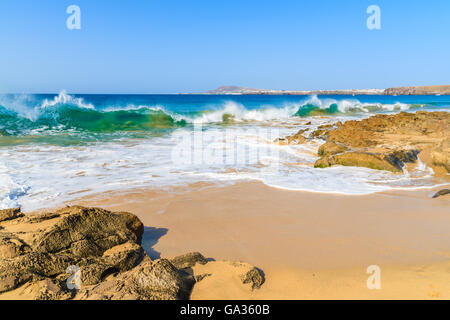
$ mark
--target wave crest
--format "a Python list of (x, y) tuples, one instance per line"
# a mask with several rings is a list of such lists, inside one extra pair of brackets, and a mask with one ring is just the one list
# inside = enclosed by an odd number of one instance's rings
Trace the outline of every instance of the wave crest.
[(218, 105), (205, 105), (202, 111), (181, 113), (170, 111), (162, 105), (156, 105), (150, 106), (130, 103), (123, 105), (119, 101), (117, 106), (97, 106), (87, 102), (83, 98), (73, 96), (61, 91), (57, 96), (43, 100), (31, 95), (6, 95), (0, 96), (0, 131), (9, 134), (26, 134), (35, 129), (56, 129), (60, 130), (71, 129), (86, 130), (92, 132), (137, 131), (141, 130), (145, 131), (162, 128), (174, 128), (191, 124), (204, 124), (225, 123), (280, 121), (288, 120), (293, 117), (302, 117), (332, 115), (347, 115), (397, 111), (401, 111), (426, 106), (401, 103), (386, 104), (378, 103), (363, 103), (356, 99), (335, 99), (313, 95), (296, 102), (282, 102), (272, 105), (264, 105), (248, 108), (242, 104), (233, 100), (223, 102)]
[(38, 104), (32, 97), (20, 95), (13, 95), (0, 100), (0, 128), (4, 133), (13, 135), (28, 133), (33, 130), (40, 129), (57, 129), (61, 130), (72, 129), (78, 129), (93, 132), (134, 131), (176, 127), (185, 125), (186, 121), (178, 117), (173, 116), (162, 108), (158, 107), (154, 108), (145, 106), (122, 108), (111, 108), (103, 110), (97, 110), (94, 105), (87, 103), (81, 98), (74, 97), (63, 91), (50, 100), (46, 99)]

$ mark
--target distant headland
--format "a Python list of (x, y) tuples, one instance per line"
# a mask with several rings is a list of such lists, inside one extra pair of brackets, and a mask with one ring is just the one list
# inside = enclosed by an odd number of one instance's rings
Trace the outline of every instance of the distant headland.
[(309, 95), (313, 94), (318, 95), (450, 95), (450, 85), (437, 85), (435, 86), (414, 86), (398, 87), (383, 89), (355, 89), (333, 90), (279, 90), (259, 89), (235, 86), (222, 86), (216, 89), (201, 93), (202, 94), (218, 95), (222, 94), (227, 95)]

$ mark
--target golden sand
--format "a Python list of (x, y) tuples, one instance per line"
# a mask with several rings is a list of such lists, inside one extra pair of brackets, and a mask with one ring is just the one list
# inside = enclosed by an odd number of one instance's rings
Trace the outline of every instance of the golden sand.
[[(421, 299), (450, 299), (450, 204), (448, 196), (435, 199), (429, 197), (435, 190), (426, 189), (417, 191), (389, 192), (360, 196), (349, 196), (281, 190), (269, 187), (257, 182), (247, 182), (225, 187), (202, 184), (168, 190), (136, 190), (125, 193), (107, 193), (72, 203), (133, 212), (152, 230), (159, 230), (157, 237), (151, 241), (151, 251), (167, 259), (191, 251), (196, 251), (220, 261), (195, 268), (213, 268), (215, 276), (204, 280), (196, 285), (192, 294), (193, 299)], [(220, 260), (245, 261), (264, 271), (266, 282), (259, 290), (243, 290), (237, 283), (236, 275), (227, 274), (226, 269)], [(366, 272), (369, 265), (378, 265), (381, 270), (381, 290), (369, 290), (365, 284), (369, 276)]]

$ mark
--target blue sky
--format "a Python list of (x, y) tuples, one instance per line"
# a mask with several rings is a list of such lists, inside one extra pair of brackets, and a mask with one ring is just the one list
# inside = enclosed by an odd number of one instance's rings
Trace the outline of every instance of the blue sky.
[[(213, 89), (221, 85), (234, 85), (273, 89), (311, 89), (378, 88), (407, 85), (450, 84), (450, 0), (409, 1), (403, 0), (341, 0), (318, 0), (312, 1), (292, 0), (229, 0), (225, 1), (211, 0), (69, 0), (0, 0), (0, 92), (57, 92), (64, 89), (72, 93), (163, 93), (196, 92)], [(66, 25), (66, 8), (73, 3), (81, 8), (81, 30), (67, 30)], [(381, 30), (367, 30), (367, 6), (375, 4), (381, 8)]]

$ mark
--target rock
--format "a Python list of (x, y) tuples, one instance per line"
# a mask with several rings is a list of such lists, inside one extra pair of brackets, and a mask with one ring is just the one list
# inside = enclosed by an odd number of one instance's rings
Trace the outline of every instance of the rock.
[[(72, 292), (64, 285), (60, 285), (61, 290), (56, 290), (57, 282), (47, 286), (45, 290), (39, 290), (43, 280), (56, 279), (64, 284), (70, 275), (66, 273), (67, 268), (72, 265), (80, 267), (82, 284), (86, 287), (99, 284), (111, 275), (123, 274), (140, 266), (141, 276), (147, 274), (145, 296), (137, 296), (143, 299), (147, 297), (162, 298), (184, 296), (185, 292), (181, 293), (181, 289), (186, 286), (180, 282), (185, 281), (180, 272), (169, 262), (152, 262), (144, 251), (140, 244), (143, 232), (143, 226), (137, 217), (130, 213), (119, 212), (115, 213), (103, 209), (74, 206), (65, 208), (52, 213), (23, 217), (12, 221), (3, 221), (0, 235), (0, 292), (12, 290), (26, 283), (37, 288), (32, 290), (35, 294), (35, 299), (72, 297)], [(5, 213), (8, 218), (18, 215), (19, 211), (15, 210)], [(147, 258), (149, 269), (142, 269), (141, 262)], [(156, 285), (150, 286), (149, 277), (160, 286)], [(157, 292), (150, 293), (151, 288), (157, 288)], [(167, 287), (164, 292), (163, 285), (173, 286)], [(27, 230), (20, 232), (10, 232), (16, 231)], [(160, 274), (161, 279), (157, 279)]]
[(243, 284), (246, 284), (250, 283), (252, 288), (252, 290), (260, 288), (264, 282), (264, 279), (260, 272), (257, 268), (254, 267), (246, 273), (240, 276)]
[(417, 155), (419, 154), (419, 150), (398, 150), (391, 153), (387, 153), (384, 155), (384, 159), (392, 165), (400, 171), (403, 167), (405, 163), (414, 163), (418, 159)]
[(348, 150), (348, 148), (342, 145), (337, 144), (332, 142), (326, 142), (326, 143), (320, 146), (318, 151), (318, 155), (322, 157), (330, 155), (338, 154), (344, 152)]
[(20, 208), (13, 208), (15, 209), (10, 209), (0, 210), (0, 222), (3, 221), (15, 219), (24, 216)]
[(134, 214), (127, 212), (119, 212), (117, 213), (116, 213), (123, 222), (124, 222), (128, 229), (134, 233), (136, 237), (136, 243), (141, 243), (143, 234), (144, 232), (144, 226), (142, 222)]
[(320, 159), (316, 161), (315, 167), (327, 167), (338, 164), (340, 165), (359, 166), (394, 172), (401, 172), (405, 164), (417, 162), (419, 154), (431, 154), (430, 158), (425, 155), (422, 161), (427, 165), (433, 167), (439, 166), (450, 173), (450, 114), (446, 112), (431, 112), (419, 111), (415, 113), (402, 112), (392, 115), (377, 115), (359, 121), (351, 120), (344, 123), (338, 123), (336, 128), (327, 126), (320, 127), (312, 133), (312, 137), (326, 139), (326, 143), (319, 148), (318, 153)]
[(433, 149), (431, 152), (432, 163), (437, 166), (443, 167), (448, 172), (450, 172), (450, 138), (445, 139), (440, 145)]
[(303, 135), (307, 130), (303, 129), (301, 130), (299, 130), (296, 134), (275, 140), (275, 142), (281, 145), (296, 145), (305, 143), (309, 140)]
[(143, 249), (140, 245), (131, 242), (127, 242), (127, 243), (120, 245), (114, 247), (104, 252), (102, 258), (109, 265), (117, 271), (121, 272), (122, 271), (128, 270), (134, 267), (144, 255)]
[(276, 143), (280, 145), (288, 145), (288, 141), (287, 138), (278, 138), (274, 140), (274, 143)]
[(31, 249), (28, 245), (18, 238), (13, 234), (4, 233), (0, 233), (0, 256), (4, 259), (8, 259), (17, 257), (31, 251)]
[(171, 260), (172, 264), (179, 269), (190, 268), (196, 265), (197, 263), (204, 264), (208, 263), (208, 261), (203, 255), (198, 252), (191, 252), (193, 253), (189, 253), (182, 255), (176, 257)]
[(38, 291), (35, 297), (36, 300), (64, 300), (71, 299), (74, 295), (74, 291), (67, 291), (65, 288), (66, 285), (64, 281), (60, 281), (56, 279), (47, 279), (39, 282), (35, 285), (38, 289)]
[[(188, 299), (195, 283), (208, 276), (207, 273), (193, 274), (188, 268), (205, 264), (209, 261), (198, 252), (189, 253), (175, 258), (171, 261), (164, 259), (152, 261), (141, 245), (144, 228), (142, 223), (135, 215), (125, 212), (113, 212), (98, 208), (88, 208), (76, 206), (64, 208), (55, 212), (24, 216), (18, 209), (1, 211), (3, 219), (0, 223), (0, 300), (2, 293), (17, 289), (21, 298), (50, 300), (57, 299), (125, 299), (162, 300)], [(80, 273), (81, 286), (79, 290), (69, 290), (66, 282), (76, 275), (67, 273), (70, 267), (77, 266)], [(247, 275), (245, 279), (251, 283), (260, 283), (256, 275)], [(246, 270), (252, 267), (246, 264)]]
[(74, 299), (107, 299), (114, 300), (133, 299), (156, 300), (165, 300), (188, 299), (195, 281), (193, 277), (180, 272), (170, 261), (163, 259), (152, 261), (147, 257), (138, 267), (107, 280), (98, 285), (80, 290)]
[(348, 152), (323, 158), (316, 161), (315, 166), (317, 168), (323, 168), (335, 165), (352, 166), (365, 167), (378, 170), (385, 170), (394, 172), (398, 172), (401, 170), (390, 163), (390, 162), (374, 154), (358, 152)]
[(248, 294), (255, 290), (261, 288), (265, 281), (263, 272), (257, 268), (247, 263), (238, 261), (215, 261), (210, 261), (206, 264), (196, 264), (191, 270), (196, 282), (192, 290), (191, 295), (191, 299), (201, 299), (206, 296), (210, 299), (223, 299), (223, 297), (235, 297), (237, 293), (242, 293), (246, 292)]
[(136, 230), (130, 227), (134, 222), (129, 216), (122, 213), (115, 214), (105, 210), (96, 208), (85, 208), (76, 206), (62, 209), (56, 212), (61, 217), (56, 223), (43, 234), (33, 241), (33, 249), (42, 252), (57, 252), (74, 255), (79, 257), (100, 256), (107, 250), (115, 246), (130, 241), (135, 243), (139, 243), (138, 239), (142, 239), (142, 234), (136, 234)]
[(450, 194), (450, 189), (444, 189), (442, 190), (441, 190), (435, 193), (432, 197), (433, 198), (435, 198), (449, 194)]
[(314, 138), (322, 139), (326, 139), (328, 133), (333, 127), (333, 125), (329, 124), (331, 125), (323, 125), (319, 126), (316, 130), (312, 132), (311, 137)]
[(235, 116), (231, 114), (227, 113), (224, 113), (222, 117), (222, 122), (225, 123), (230, 123), (234, 121), (235, 121)]
[(173, 264), (171, 264), (169, 260), (163, 259), (162, 259), (147, 265), (134, 272), (133, 273), (134, 290), (144, 297), (152, 300), (157, 299), (171, 300), (178, 299), (187, 299), (195, 281), (191, 278), (187, 281)]
[(199, 282), (208, 277), (212, 276), (212, 274), (210, 273), (205, 273), (207, 274), (202, 274), (194, 276), (195, 282)]

